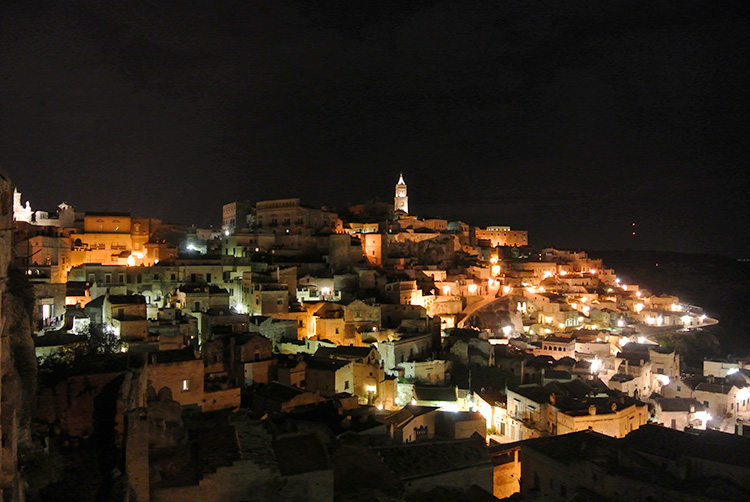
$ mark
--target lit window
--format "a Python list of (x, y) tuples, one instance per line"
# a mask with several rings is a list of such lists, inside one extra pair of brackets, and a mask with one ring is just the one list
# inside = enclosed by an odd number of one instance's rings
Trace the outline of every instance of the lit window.
[(186, 391), (190, 390), (190, 386), (189, 379), (183, 379), (182, 382), (182, 391)]

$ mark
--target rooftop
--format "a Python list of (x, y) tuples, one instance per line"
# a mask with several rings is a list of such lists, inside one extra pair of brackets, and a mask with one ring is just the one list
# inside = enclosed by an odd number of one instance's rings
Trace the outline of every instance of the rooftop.
[(380, 447), (372, 449), (383, 459), (383, 462), (403, 481), (421, 478), (477, 466), (492, 466), (484, 441), (480, 439), (464, 439), (466, 440), (407, 443), (393, 446)]

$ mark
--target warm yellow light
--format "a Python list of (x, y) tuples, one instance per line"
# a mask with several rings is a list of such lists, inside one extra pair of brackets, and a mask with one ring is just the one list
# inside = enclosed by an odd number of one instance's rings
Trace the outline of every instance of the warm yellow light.
[(562, 269), (559, 273), (559, 275), (563, 276), (567, 275), (567, 271), (563, 270)]
[(444, 295), (450, 295), (451, 293), (451, 288), (448, 286), (443, 286), (442, 290)]
[(492, 275), (496, 275), (495, 276), (500, 274), (501, 269), (499, 265), (494, 265), (491, 267), (491, 271)]
[(503, 287), (503, 292), (506, 294), (510, 293), (511, 289), (512, 289), (511, 287), (506, 285), (506, 286)]
[(644, 305), (642, 303), (638, 303), (634, 305), (634, 310), (638, 313), (639, 313), (644, 309)]
[(471, 294), (476, 294), (477, 290), (478, 289), (476, 284), (469, 284), (468, 287), (468, 292)]
[(493, 265), (494, 264), (498, 263), (498, 259), (497, 256), (492, 256), (494, 257), (491, 257), (490, 261)]
[(597, 270), (595, 269), (590, 269), (589, 271), (590, 275), (591, 273), (592, 275), (597, 273)]

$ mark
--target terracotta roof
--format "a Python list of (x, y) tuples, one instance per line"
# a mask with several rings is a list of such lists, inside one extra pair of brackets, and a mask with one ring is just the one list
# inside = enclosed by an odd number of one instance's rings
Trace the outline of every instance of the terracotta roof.
[(457, 392), (455, 387), (444, 387), (420, 386), (414, 385), (414, 394), (417, 400), (424, 401), (448, 401), (452, 402), (457, 400)]
[(492, 466), (484, 441), (476, 439), (464, 439), (466, 440), (408, 443), (399, 445), (373, 448), (387, 466), (403, 481), (427, 477), (474, 467), (487, 466)]
[(276, 458), (282, 475), (293, 475), (330, 469), (330, 462), (325, 447), (317, 436), (313, 433), (304, 433), (300, 434), (291, 434), (279, 436), (273, 443)]

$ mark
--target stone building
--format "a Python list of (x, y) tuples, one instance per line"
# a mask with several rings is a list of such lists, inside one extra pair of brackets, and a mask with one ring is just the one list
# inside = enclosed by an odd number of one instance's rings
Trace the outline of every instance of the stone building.
[(407, 186), (403, 178), (401, 173), (395, 188), (394, 207), (394, 212), (400, 212), (404, 214), (404, 215), (408, 215), (409, 211), (408, 202), (407, 190)]

